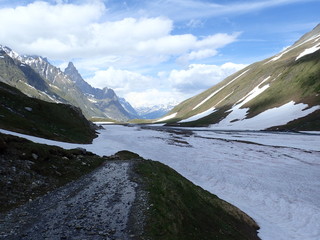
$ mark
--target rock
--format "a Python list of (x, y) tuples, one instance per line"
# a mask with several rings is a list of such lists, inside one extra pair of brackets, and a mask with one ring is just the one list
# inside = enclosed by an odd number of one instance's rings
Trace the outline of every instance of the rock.
[(81, 153), (81, 154), (85, 155), (87, 152), (87, 150), (83, 148), (79, 147), (75, 149), (79, 150)]
[(35, 160), (37, 160), (39, 157), (37, 154), (33, 153), (32, 154), (32, 158)]
[(101, 236), (107, 236), (108, 234), (101, 231), (100, 231), (97, 233)]
[(78, 230), (83, 229), (83, 227), (81, 225), (77, 225), (74, 227)]

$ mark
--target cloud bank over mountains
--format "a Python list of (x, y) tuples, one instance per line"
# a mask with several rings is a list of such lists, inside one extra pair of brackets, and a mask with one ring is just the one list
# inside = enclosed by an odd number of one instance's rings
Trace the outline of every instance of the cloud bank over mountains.
[(79, 71), (87, 81), (95, 87), (110, 87), (115, 89), (120, 96), (131, 99), (133, 105), (151, 102), (155, 99), (159, 101), (180, 101), (212, 86), (230, 74), (240, 69), (250, 62), (238, 62), (229, 56), (239, 56), (233, 49), (227, 56), (223, 51), (237, 43), (245, 42), (242, 38), (245, 33), (242, 28), (232, 21), (232, 17), (245, 14), (254, 13), (275, 7), (297, 4), (303, 0), (263, 0), (248, 4), (244, 1), (229, 1), (223, 5), (207, 1), (183, 0), (128, 1), (108, 0), (55, 0), (43, 1), (27, 0), (23, 1), (9, 0), (3, 0), (0, 4), (0, 44), (9, 46), (21, 54), (41, 55), (63, 68), (69, 61), (73, 61)]
[(71, 58), (92, 58), (106, 56), (116, 56), (118, 62), (124, 57), (131, 57), (137, 61), (143, 58), (146, 62), (150, 60), (159, 63), (167, 60), (172, 57), (186, 56), (191, 59), (200, 59), (216, 54), (217, 50), (236, 40), (240, 33), (207, 35), (200, 38), (191, 34), (171, 34), (174, 27), (173, 21), (165, 17), (139, 18), (127, 17), (120, 20), (108, 20), (108, 8), (101, 1), (91, 1), (81, 5), (60, 3), (53, 5), (47, 2), (40, 1), (17, 7), (0, 9), (0, 13), (2, 17), (2, 22), (0, 26), (1, 36), (0, 40), (4, 44), (10, 45), (18, 51), (28, 54), (35, 54), (44, 55), (51, 59), (69, 60)]

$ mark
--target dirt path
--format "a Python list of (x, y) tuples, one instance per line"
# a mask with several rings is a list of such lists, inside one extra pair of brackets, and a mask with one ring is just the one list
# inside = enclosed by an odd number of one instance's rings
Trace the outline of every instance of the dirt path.
[(130, 179), (130, 173), (133, 162), (108, 162), (102, 167), (82, 178), (31, 202), (4, 215), (0, 215), (0, 239), (32, 239), (34, 240), (51, 239), (130, 239), (134, 237), (131, 232), (128, 222), (129, 218), (130, 210), (135, 200), (137, 184)]

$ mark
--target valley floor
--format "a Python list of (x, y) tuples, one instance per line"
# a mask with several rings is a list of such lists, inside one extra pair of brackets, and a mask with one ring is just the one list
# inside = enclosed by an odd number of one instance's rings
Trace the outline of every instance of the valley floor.
[(110, 155), (122, 150), (127, 150), (135, 152), (145, 158), (156, 160), (168, 165), (196, 184), (238, 207), (256, 220), (260, 227), (259, 236), (264, 240), (290, 240), (294, 239), (315, 240), (320, 239), (320, 135), (311, 134), (223, 131), (214, 131), (207, 129), (192, 129), (144, 128), (137, 126), (130, 127), (111, 125), (102, 130), (98, 138), (90, 145), (79, 145), (56, 142), (32, 137), (27, 137), (33, 141), (60, 146), (66, 148), (74, 148), (80, 146), (99, 155)]

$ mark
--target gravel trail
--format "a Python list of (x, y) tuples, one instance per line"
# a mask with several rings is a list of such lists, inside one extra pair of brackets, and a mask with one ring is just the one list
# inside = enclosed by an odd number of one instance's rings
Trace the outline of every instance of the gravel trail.
[(131, 174), (132, 162), (126, 161), (115, 161), (113, 162), (107, 162), (100, 168), (76, 181), (69, 184), (7, 213), (0, 215), (0, 239), (31, 239), (36, 240), (48, 239), (52, 240), (59, 239), (129, 239), (134, 238), (128, 223), (131, 208), (133, 205), (137, 194), (136, 189), (138, 185), (130, 179)]

